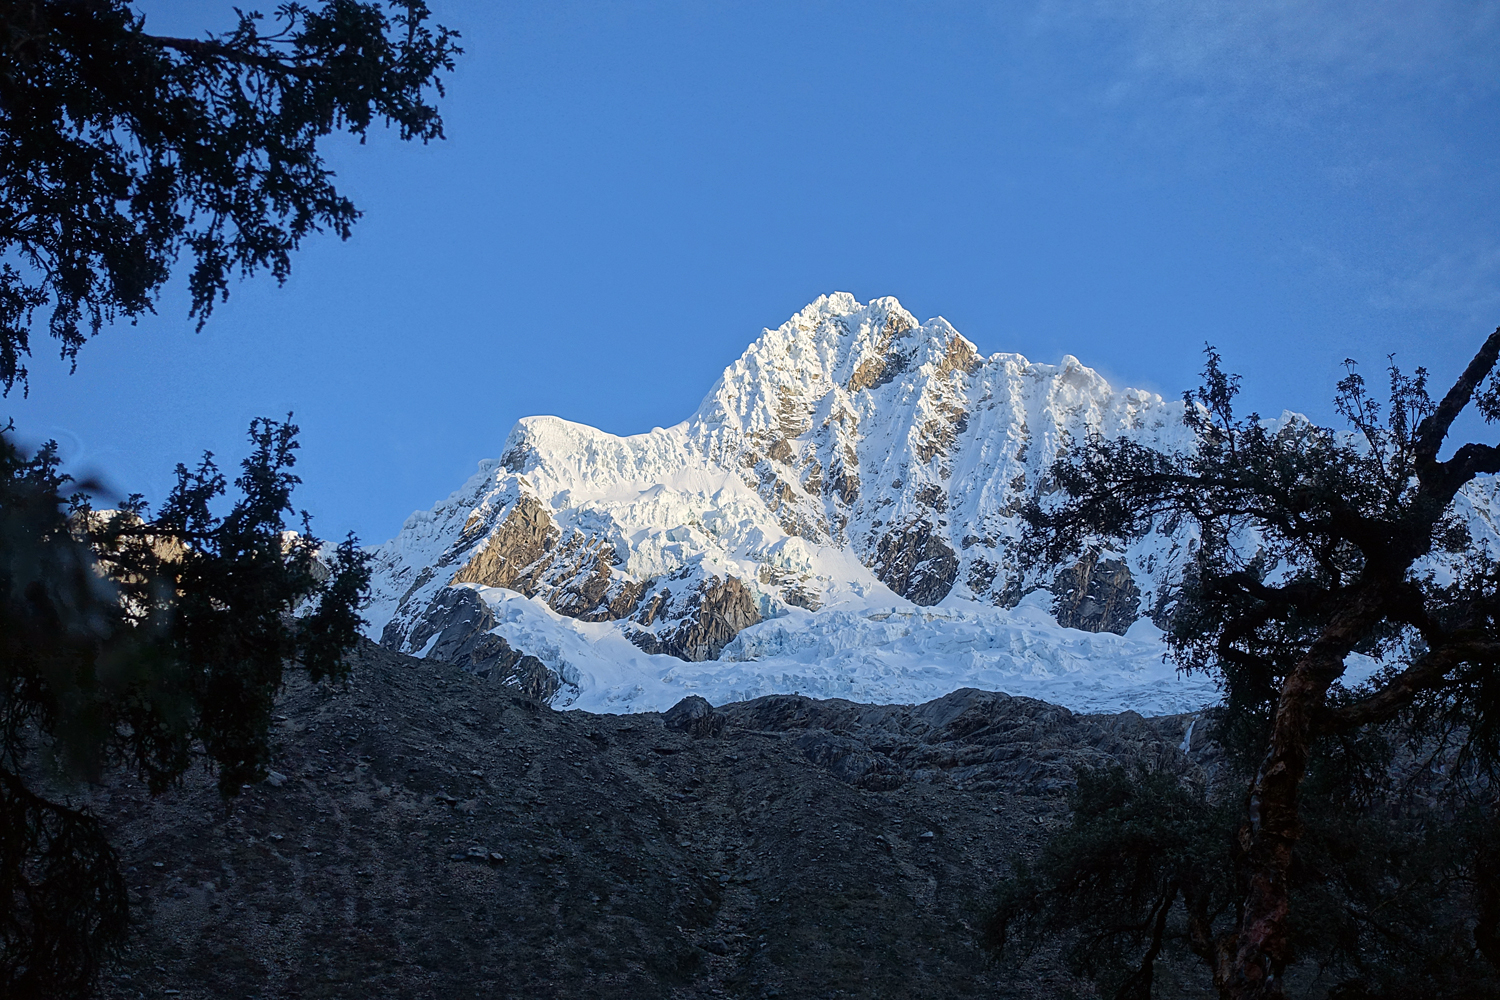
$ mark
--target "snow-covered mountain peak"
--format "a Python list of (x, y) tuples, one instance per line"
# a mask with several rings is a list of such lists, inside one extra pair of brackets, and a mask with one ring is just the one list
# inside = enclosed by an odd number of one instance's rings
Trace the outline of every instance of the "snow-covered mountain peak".
[(1021, 505), (1043, 487), (1051, 461), (1089, 434), (1126, 435), (1166, 448), (1191, 443), (1179, 403), (1135, 390), (1117, 390), (1070, 355), (1056, 365), (1035, 364), (1014, 352), (984, 356), (941, 317), (920, 322), (893, 297), (861, 303), (845, 292), (820, 297), (775, 329), (765, 329), (723, 373), (695, 413), (678, 425), (622, 437), (552, 416), (519, 420), (495, 459), (434, 510), (412, 516), (399, 536), (377, 550), (375, 627), (386, 643), (405, 650), (494, 659), (501, 635), (545, 664), (539, 694), (586, 703), (599, 685), (580, 672), (583, 653), (566, 653), (558, 630), (592, 629), (589, 650), (619, 641), (614, 660), (680, 672), (683, 662), (714, 664), (732, 641), (739, 673), (787, 622), (848, 630), (852, 616), (886, 615), (858, 635), (893, 635), (890, 616), (940, 604), (956, 610), (921, 626), (943, 632), (953, 615), (1006, 615), (1037, 590), (1061, 624), (1120, 633), (1167, 600), (1192, 541), (1187, 535), (1148, 539), (1128, 552), (1083, 551), (1062, 567), (1035, 563), (1019, 547)]
[(862, 305), (846, 292), (821, 297), (776, 329), (766, 329), (727, 370), (711, 390), (690, 423), (706, 427), (728, 426), (742, 433), (769, 432), (783, 436), (804, 417), (810, 401), (843, 396), (890, 383), (899, 373), (946, 365), (945, 371), (970, 365), (978, 356), (975, 348), (940, 317), (922, 325), (891, 296)]

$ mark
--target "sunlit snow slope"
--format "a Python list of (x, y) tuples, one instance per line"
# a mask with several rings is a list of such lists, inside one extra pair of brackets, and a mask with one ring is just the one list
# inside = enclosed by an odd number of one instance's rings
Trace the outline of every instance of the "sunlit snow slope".
[(1117, 390), (1069, 356), (1057, 365), (1033, 364), (1015, 353), (983, 357), (941, 317), (920, 324), (891, 297), (860, 303), (842, 293), (821, 297), (776, 330), (766, 330), (714, 385), (693, 417), (673, 427), (622, 438), (554, 417), (523, 418), (494, 459), (436, 508), (412, 514), (397, 537), (377, 549), (371, 633), (392, 648), (454, 660), (565, 706), (615, 712), (665, 709), (690, 692), (716, 703), (783, 691), (872, 702), (918, 702), (968, 686), (1042, 698), (1080, 711), (1191, 711), (1217, 698), (1207, 679), (1181, 679), (1167, 666), (1152, 615), (1162, 618), (1195, 540), (1188, 531), (1151, 534), (1122, 552), (1090, 548), (1057, 565), (1030, 561), (1020, 549), (1020, 504), (1043, 489), (1053, 459), (1093, 431), (1170, 450), (1192, 446), (1180, 403), (1138, 390)]

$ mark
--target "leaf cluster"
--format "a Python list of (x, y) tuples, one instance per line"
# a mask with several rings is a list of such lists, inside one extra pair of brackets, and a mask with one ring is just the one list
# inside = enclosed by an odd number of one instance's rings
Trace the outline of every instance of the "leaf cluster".
[(319, 140), (341, 129), (363, 138), (376, 121), (396, 128), (402, 139), (440, 139), (443, 123), (428, 94), (442, 94), (442, 73), (453, 70), (457, 33), (427, 24), (430, 14), (423, 0), (392, 0), (388, 14), (378, 2), (327, 0), (314, 8), (290, 2), (277, 6), (269, 30), (261, 13), (240, 11), (234, 30), (196, 40), (151, 35), (126, 0), (0, 0), (0, 383), (6, 392), (25, 379), (32, 314), (51, 303), (48, 328), (67, 360), (107, 321), (148, 313), (174, 262), (187, 253), (192, 315), (206, 321), (233, 276), (268, 269), (280, 281), (289, 276), (291, 253), (308, 234), (329, 229), (346, 238), (359, 212), (337, 189), (319, 150)]
[(1326, 739), (1315, 758), (1304, 786), (1303, 835), (1298, 842), (1290, 875), (1293, 888), (1292, 937), (1300, 957), (1317, 966), (1336, 983), (1330, 995), (1336, 998), (1465, 998), (1471, 1000), (1500, 997), (1500, 949), (1495, 948), (1500, 887), (1492, 886), (1494, 853), (1500, 849), (1500, 817), (1488, 782), (1452, 781), (1443, 772), (1455, 766), (1454, 758), (1430, 744), (1412, 746), (1400, 731), (1376, 730)]
[(1176, 768), (1136, 766), (1081, 771), (1070, 798), (1071, 824), (1050, 841), (1033, 864), (1017, 863), (1015, 875), (1000, 885), (996, 907), (985, 929), (985, 943), (996, 952), (1025, 953), (1045, 943), (1061, 942), (1064, 960), (1074, 972), (1096, 979), (1105, 994), (1123, 1000), (1149, 997), (1157, 959), (1165, 946), (1184, 939), (1207, 956), (1215, 948), (1216, 926), (1232, 904), (1229, 850), (1235, 825), (1232, 811), (1215, 805)]
[(84, 994), (127, 931), (128, 923), (127, 891), (116, 855), (96, 820), (89, 813), (54, 803), (32, 792), (18, 776), (0, 769), (0, 897), (6, 904), (0, 911), (0, 995), (13, 998), (57, 998)]

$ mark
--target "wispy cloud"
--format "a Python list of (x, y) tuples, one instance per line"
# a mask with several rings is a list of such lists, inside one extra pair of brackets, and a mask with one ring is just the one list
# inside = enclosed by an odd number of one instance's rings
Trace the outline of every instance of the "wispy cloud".
[(1374, 296), (1374, 306), (1385, 308), (1421, 308), (1439, 310), (1471, 325), (1493, 324), (1500, 315), (1500, 244), (1490, 243), (1437, 254), (1412, 275), (1397, 278)]
[(1165, 92), (1189, 103), (1239, 105), (1279, 119), (1306, 121), (1376, 91), (1443, 92), (1464, 100), (1493, 95), (1500, 87), (1494, 55), (1500, 42), (1500, 3), (1493, 0), (1430, 0), (1426, 2), (1366, 0), (1227, 2), (1180, 0), (1096, 0), (1084, 3), (1044, 0), (1034, 8), (1030, 26), (1036, 34), (1088, 35), (1102, 46), (1110, 65), (1091, 68), (1106, 73), (1109, 99), (1119, 101), (1140, 97), (1161, 98)]
[[(1304, 277), (1310, 268), (1375, 309), (1422, 312), (1467, 324), (1500, 315), (1500, 243), (1494, 236), (1500, 143), (1500, 0), (1040, 0), (1029, 10), (1028, 35), (1054, 68), (1055, 88), (1077, 113), (1095, 116), (1109, 142), (1123, 135), (1153, 155), (1142, 162), (1200, 164), (1202, 174), (1233, 176), (1246, 156), (1254, 158), (1244, 197), (1267, 200), (1258, 211), (1282, 238), (1291, 269)], [(1275, 200), (1283, 191), (1300, 201), (1278, 216)]]

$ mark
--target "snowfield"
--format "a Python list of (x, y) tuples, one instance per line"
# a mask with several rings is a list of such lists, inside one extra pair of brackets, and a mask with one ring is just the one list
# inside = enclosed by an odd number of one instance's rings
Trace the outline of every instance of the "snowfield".
[(1041, 591), (1009, 610), (979, 606), (922, 608), (908, 603), (867, 609), (810, 612), (799, 609), (743, 630), (716, 660), (695, 663), (640, 651), (609, 622), (586, 623), (559, 615), (540, 600), (499, 588), (475, 588), (500, 622), (493, 632), (557, 670), (567, 684), (553, 707), (612, 713), (663, 711), (687, 695), (699, 695), (716, 705), (784, 692), (869, 703), (922, 703), (967, 686), (1040, 699), (1084, 713), (1111, 713), (1131, 709), (1148, 716), (1196, 711), (1218, 700), (1212, 681), (1202, 675), (1185, 678), (1164, 662), (1159, 630), (1144, 618), (1124, 636), (1060, 628), (1042, 604), (1050, 596)]

